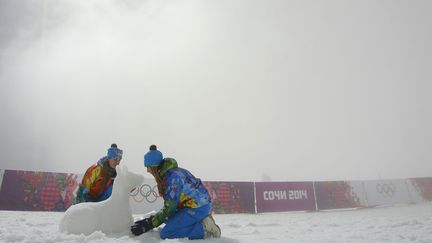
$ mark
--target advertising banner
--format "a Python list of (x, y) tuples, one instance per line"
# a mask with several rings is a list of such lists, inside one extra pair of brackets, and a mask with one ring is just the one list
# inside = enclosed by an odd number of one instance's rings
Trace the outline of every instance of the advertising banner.
[[(242, 182), (208, 181), (203, 182), (208, 190), (212, 200), (213, 212), (218, 214), (229, 213), (255, 213), (293, 211), (304, 211), (362, 207), (408, 203), (432, 202), (432, 177), (394, 180), (354, 181), (291, 182)], [(76, 202), (76, 194), (83, 175), (60, 173), (7, 170), (0, 170), (0, 210), (45, 211), (64, 211)], [(129, 199), (133, 214), (147, 214), (159, 211), (163, 206), (164, 200), (159, 194), (155, 180), (146, 178), (143, 184), (131, 191)]]
[(314, 182), (318, 210), (334, 209), (343, 208), (350, 208), (367, 207), (367, 203), (366, 196), (363, 185), (361, 181), (323, 181), (319, 182)]
[(316, 210), (314, 191), (312, 182), (255, 182), (256, 194), (256, 201), (257, 213), (268, 212), (297, 211), (303, 211)]
[(413, 202), (419, 203), (432, 201), (432, 178), (428, 177), (423, 177), (425, 178), (411, 178), (406, 180), (407, 185), (409, 193), (412, 198)]
[(0, 192), (0, 210), (12, 210), (35, 211), (65, 211), (69, 206), (75, 202), (76, 192), (78, 185), (78, 176), (74, 174), (59, 173), (26, 171), (6, 170), (4, 172), (2, 184)]
[(218, 182), (214, 181), (204, 181), (203, 183), (208, 190), (212, 200), (213, 212), (219, 214), (244, 213), (255, 213), (254, 192), (254, 186), (253, 182), (226, 182), (222, 181)]
[(412, 201), (409, 194), (405, 180), (399, 179), (401, 180), (383, 180), (365, 181), (363, 182), (365, 187), (368, 203), (369, 207), (370, 206), (391, 205), (396, 204), (407, 203), (411, 203)]
[(129, 200), (132, 210), (133, 214), (146, 214), (159, 211), (163, 206), (164, 200), (159, 194), (157, 187), (156, 181), (153, 179), (149, 179), (145, 178), (144, 183), (139, 187), (134, 189), (130, 194), (130, 200)]

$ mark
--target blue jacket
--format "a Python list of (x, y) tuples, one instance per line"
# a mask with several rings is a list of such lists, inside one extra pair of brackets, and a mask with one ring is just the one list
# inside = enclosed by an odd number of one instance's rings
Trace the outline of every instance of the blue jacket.
[(199, 208), (206, 205), (211, 205), (211, 201), (209, 193), (199, 178), (197, 178), (191, 174), (188, 170), (178, 167), (176, 160), (171, 158), (164, 158), (159, 167), (159, 174), (163, 180), (164, 192), (163, 196), (164, 200), (164, 206), (153, 218), (153, 226), (156, 227), (163, 223), (173, 215), (174, 215), (176, 211), (185, 208)]

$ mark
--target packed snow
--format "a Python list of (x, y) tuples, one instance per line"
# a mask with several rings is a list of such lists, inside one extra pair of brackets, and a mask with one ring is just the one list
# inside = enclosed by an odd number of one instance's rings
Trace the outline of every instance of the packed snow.
[[(213, 215), (216, 221), (222, 228), (222, 239), (206, 239), (205, 242), (223, 243), (246, 242), (250, 243), (275, 242), (398, 242), (432, 242), (432, 203), (361, 209), (357, 210), (283, 213), (259, 214), (221, 214)], [(33, 212), (11, 211), (0, 211), (0, 242), (146, 242), (190, 242), (186, 239), (160, 240), (157, 229), (136, 237), (127, 231), (114, 234), (107, 234), (97, 231), (89, 235), (79, 234), (67, 234), (59, 232), (59, 224), (65, 213), (59, 212)], [(143, 217), (146, 215), (133, 215), (135, 220)]]
[(126, 166), (117, 166), (116, 169), (118, 176), (114, 182), (112, 196), (106, 200), (99, 202), (91, 202), (75, 204), (67, 209), (60, 223), (59, 228), (61, 232), (65, 232), (78, 234), (82, 233), (88, 235), (96, 231), (100, 231), (106, 233), (122, 232), (129, 229), (129, 228), (133, 223), (132, 210), (129, 203), (129, 192), (133, 190), (137, 186), (141, 185), (144, 180), (144, 176), (130, 172), (129, 172)]

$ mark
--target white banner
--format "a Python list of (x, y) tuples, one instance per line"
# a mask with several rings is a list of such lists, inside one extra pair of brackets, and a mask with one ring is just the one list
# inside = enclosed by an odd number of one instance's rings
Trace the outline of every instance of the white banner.
[(133, 214), (145, 214), (159, 211), (163, 206), (164, 201), (162, 197), (160, 197), (157, 189), (156, 180), (152, 179), (145, 178), (143, 185), (137, 188), (130, 193), (130, 203), (132, 210)]
[(365, 190), (368, 202), (368, 206), (391, 205), (396, 204), (407, 203), (411, 203), (412, 201), (409, 194), (405, 180), (399, 179), (401, 180), (384, 180), (368, 181), (364, 181)]
[(349, 183), (351, 187), (351, 192), (350, 190), (351, 195), (349, 195), (363, 207), (367, 207), (368, 205), (366, 193), (364, 186), (362, 181), (349, 181)]

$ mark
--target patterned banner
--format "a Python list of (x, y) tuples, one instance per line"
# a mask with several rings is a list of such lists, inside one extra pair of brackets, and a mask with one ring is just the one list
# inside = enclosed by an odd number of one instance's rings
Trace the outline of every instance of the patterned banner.
[(315, 199), (312, 182), (255, 182), (256, 192), (256, 201), (257, 213), (266, 212), (298, 211), (303, 211), (316, 210)]
[(77, 175), (61, 173), (39, 172), (24, 171), (6, 170), (4, 174), (0, 195), (0, 210), (17, 210), (40, 211), (63, 211), (75, 202), (76, 192), (78, 186)]
[(254, 196), (254, 187), (253, 182), (217, 182), (203, 181), (204, 184), (208, 190), (212, 199), (213, 211), (215, 213), (221, 214), (232, 213), (255, 213)]
[[(405, 180), (345, 181), (307, 182), (259, 182), (255, 183), (251, 182), (225, 182), (209, 181), (203, 182), (211, 195), (214, 213), (255, 213), (255, 206), (257, 212), (303, 211), (361, 207), (424, 202), (432, 201), (432, 178), (412, 178)], [(59, 173), (6, 170), (0, 170), (0, 210), (45, 211), (64, 211), (71, 205), (75, 203), (76, 192), (81, 181), (82, 175)], [(144, 184), (130, 193), (130, 202), (133, 214), (146, 214), (160, 210), (163, 206), (163, 200), (158, 194), (156, 183), (153, 179), (145, 179)]]
[(428, 177), (424, 178), (413, 178), (407, 179), (407, 183), (408, 189), (413, 200), (413, 201), (418, 203), (421, 202), (425, 202), (432, 201), (432, 178), (426, 178)]
[(365, 188), (367, 196), (369, 206), (392, 205), (394, 204), (409, 203), (413, 202), (409, 194), (407, 186), (405, 180), (377, 180), (373, 181), (364, 181)]
[(314, 182), (316, 194), (317, 204), (319, 210), (333, 209), (344, 208), (351, 208), (366, 207), (367, 205), (366, 195), (363, 186), (362, 182), (358, 181), (323, 181), (319, 182)]

